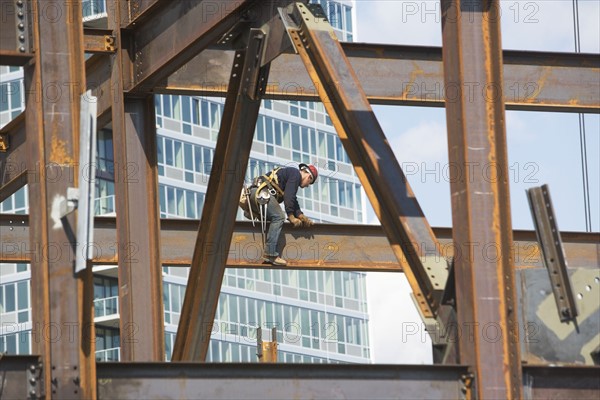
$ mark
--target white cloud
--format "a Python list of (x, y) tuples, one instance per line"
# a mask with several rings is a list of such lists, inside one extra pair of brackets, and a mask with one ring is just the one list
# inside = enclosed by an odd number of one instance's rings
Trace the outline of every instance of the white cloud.
[(432, 351), (430, 338), (424, 329), (420, 316), (410, 297), (411, 290), (404, 274), (398, 273), (385, 273), (369, 272), (367, 276), (367, 289), (370, 320), (372, 359), (379, 364), (432, 364)]
[(406, 163), (421, 163), (442, 162), (447, 159), (447, 133), (446, 125), (438, 121), (423, 121), (418, 125), (410, 128), (404, 132), (393, 136), (389, 140), (391, 145), (397, 158), (401, 164)]

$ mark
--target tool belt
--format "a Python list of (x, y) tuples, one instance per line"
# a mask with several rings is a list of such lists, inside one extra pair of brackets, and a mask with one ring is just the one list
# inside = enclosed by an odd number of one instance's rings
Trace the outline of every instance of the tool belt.
[(278, 202), (279, 203), (283, 202), (284, 193), (278, 184), (277, 172), (280, 167), (276, 168), (269, 174), (262, 175), (254, 179), (252, 185), (247, 188), (242, 189), (239, 202), (239, 206), (244, 212), (249, 212), (251, 206), (248, 200), (252, 189), (257, 188), (254, 197), (255, 208), (259, 203), (259, 197), (262, 201), (269, 198), (264, 192), (266, 191), (271, 196), (275, 196)]

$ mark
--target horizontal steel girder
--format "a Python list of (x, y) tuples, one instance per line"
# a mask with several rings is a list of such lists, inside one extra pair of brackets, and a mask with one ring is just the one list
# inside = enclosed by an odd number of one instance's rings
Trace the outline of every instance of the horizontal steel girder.
[(173, 363), (152, 364), (98, 363), (98, 399), (138, 399), (141, 393), (152, 393), (156, 398), (173, 399), (281, 399), (302, 398), (329, 399), (333, 398), (356, 399), (376, 398), (413, 399), (417, 398), (436, 399), (461, 399), (461, 376), (468, 372), (465, 366), (380, 365), (265, 364), (214, 363), (208, 364)]
[[(341, 43), (343, 49), (357, 75), (370, 103), (378, 104), (444, 107), (445, 97), (456, 99), (462, 90), (472, 97), (478, 93), (486, 93), (486, 87), (477, 82), (466, 81), (462, 88), (452, 84), (445, 85), (444, 80), (441, 47), (401, 46), (359, 43)], [(599, 113), (600, 109), (600, 60), (596, 54), (583, 54), (513, 51), (505, 50), (503, 54), (504, 62), (504, 76), (503, 93), (507, 109), (523, 110)], [(203, 96), (225, 96), (229, 79), (227, 72), (233, 58), (233, 51), (207, 49), (175, 73), (155, 86), (155, 91), (163, 93), (179, 93)], [(265, 98), (319, 101), (319, 96), (299, 57), (294, 54), (283, 54), (273, 61)]]
[[(402, 271), (380, 226), (370, 225), (339, 225), (317, 224), (309, 230), (291, 230), (286, 224), (282, 240), (287, 241), (283, 256), (291, 262), (288, 268), (301, 269), (370, 271)], [(0, 215), (0, 262), (29, 262), (34, 257), (53, 257), (59, 252), (68, 250), (67, 244), (52, 243), (45, 249), (29, 245), (29, 224), (27, 215), (5, 215)], [(163, 265), (190, 265), (199, 224), (198, 220), (162, 219), (161, 223), (160, 252)], [(236, 222), (226, 266), (240, 268), (273, 268), (272, 265), (262, 264), (262, 247), (259, 229), (248, 222)], [(570, 267), (583, 267), (596, 268), (600, 263), (600, 233), (561, 232), (566, 257)], [(93, 262), (97, 264), (117, 264), (119, 244), (116, 237), (115, 219), (108, 217), (96, 217), (95, 222), (94, 242), (95, 254)], [(515, 268), (543, 268), (543, 262), (534, 231), (514, 231), (514, 243), (513, 253)], [(442, 257), (451, 257), (455, 250), (452, 240), (451, 228), (432, 228), (440, 244)], [(473, 243), (472, 252), (483, 252), (488, 257), (496, 257), (498, 250), (494, 243)], [(139, 246), (134, 242), (124, 245), (131, 257), (135, 257)], [(209, 244), (206, 251), (218, 251), (215, 244)]]

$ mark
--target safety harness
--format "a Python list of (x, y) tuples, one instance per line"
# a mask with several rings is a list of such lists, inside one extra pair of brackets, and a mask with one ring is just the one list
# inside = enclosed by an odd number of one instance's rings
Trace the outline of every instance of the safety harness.
[[(267, 205), (271, 196), (276, 196), (276, 198), (279, 203), (283, 201), (284, 192), (279, 185), (277, 174), (278, 170), (282, 167), (277, 167), (272, 170), (270, 174), (265, 174), (255, 178), (252, 185), (246, 189), (244, 184), (245, 200), (245, 205), (248, 209), (253, 225), (254, 227), (254, 220), (255, 218), (252, 212), (252, 207), (250, 203), (250, 190), (256, 187), (255, 197), (254, 199), (259, 209), (259, 218), (261, 225), (262, 237), (264, 246), (266, 241)], [(244, 210), (243, 203), (241, 199), (240, 205)]]

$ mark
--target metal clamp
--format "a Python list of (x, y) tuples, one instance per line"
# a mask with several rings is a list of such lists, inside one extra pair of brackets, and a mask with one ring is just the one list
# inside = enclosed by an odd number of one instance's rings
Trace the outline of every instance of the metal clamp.
[(5, 133), (6, 134), (0, 134), (0, 152), (7, 152), (10, 146), (9, 139), (9, 135)]

